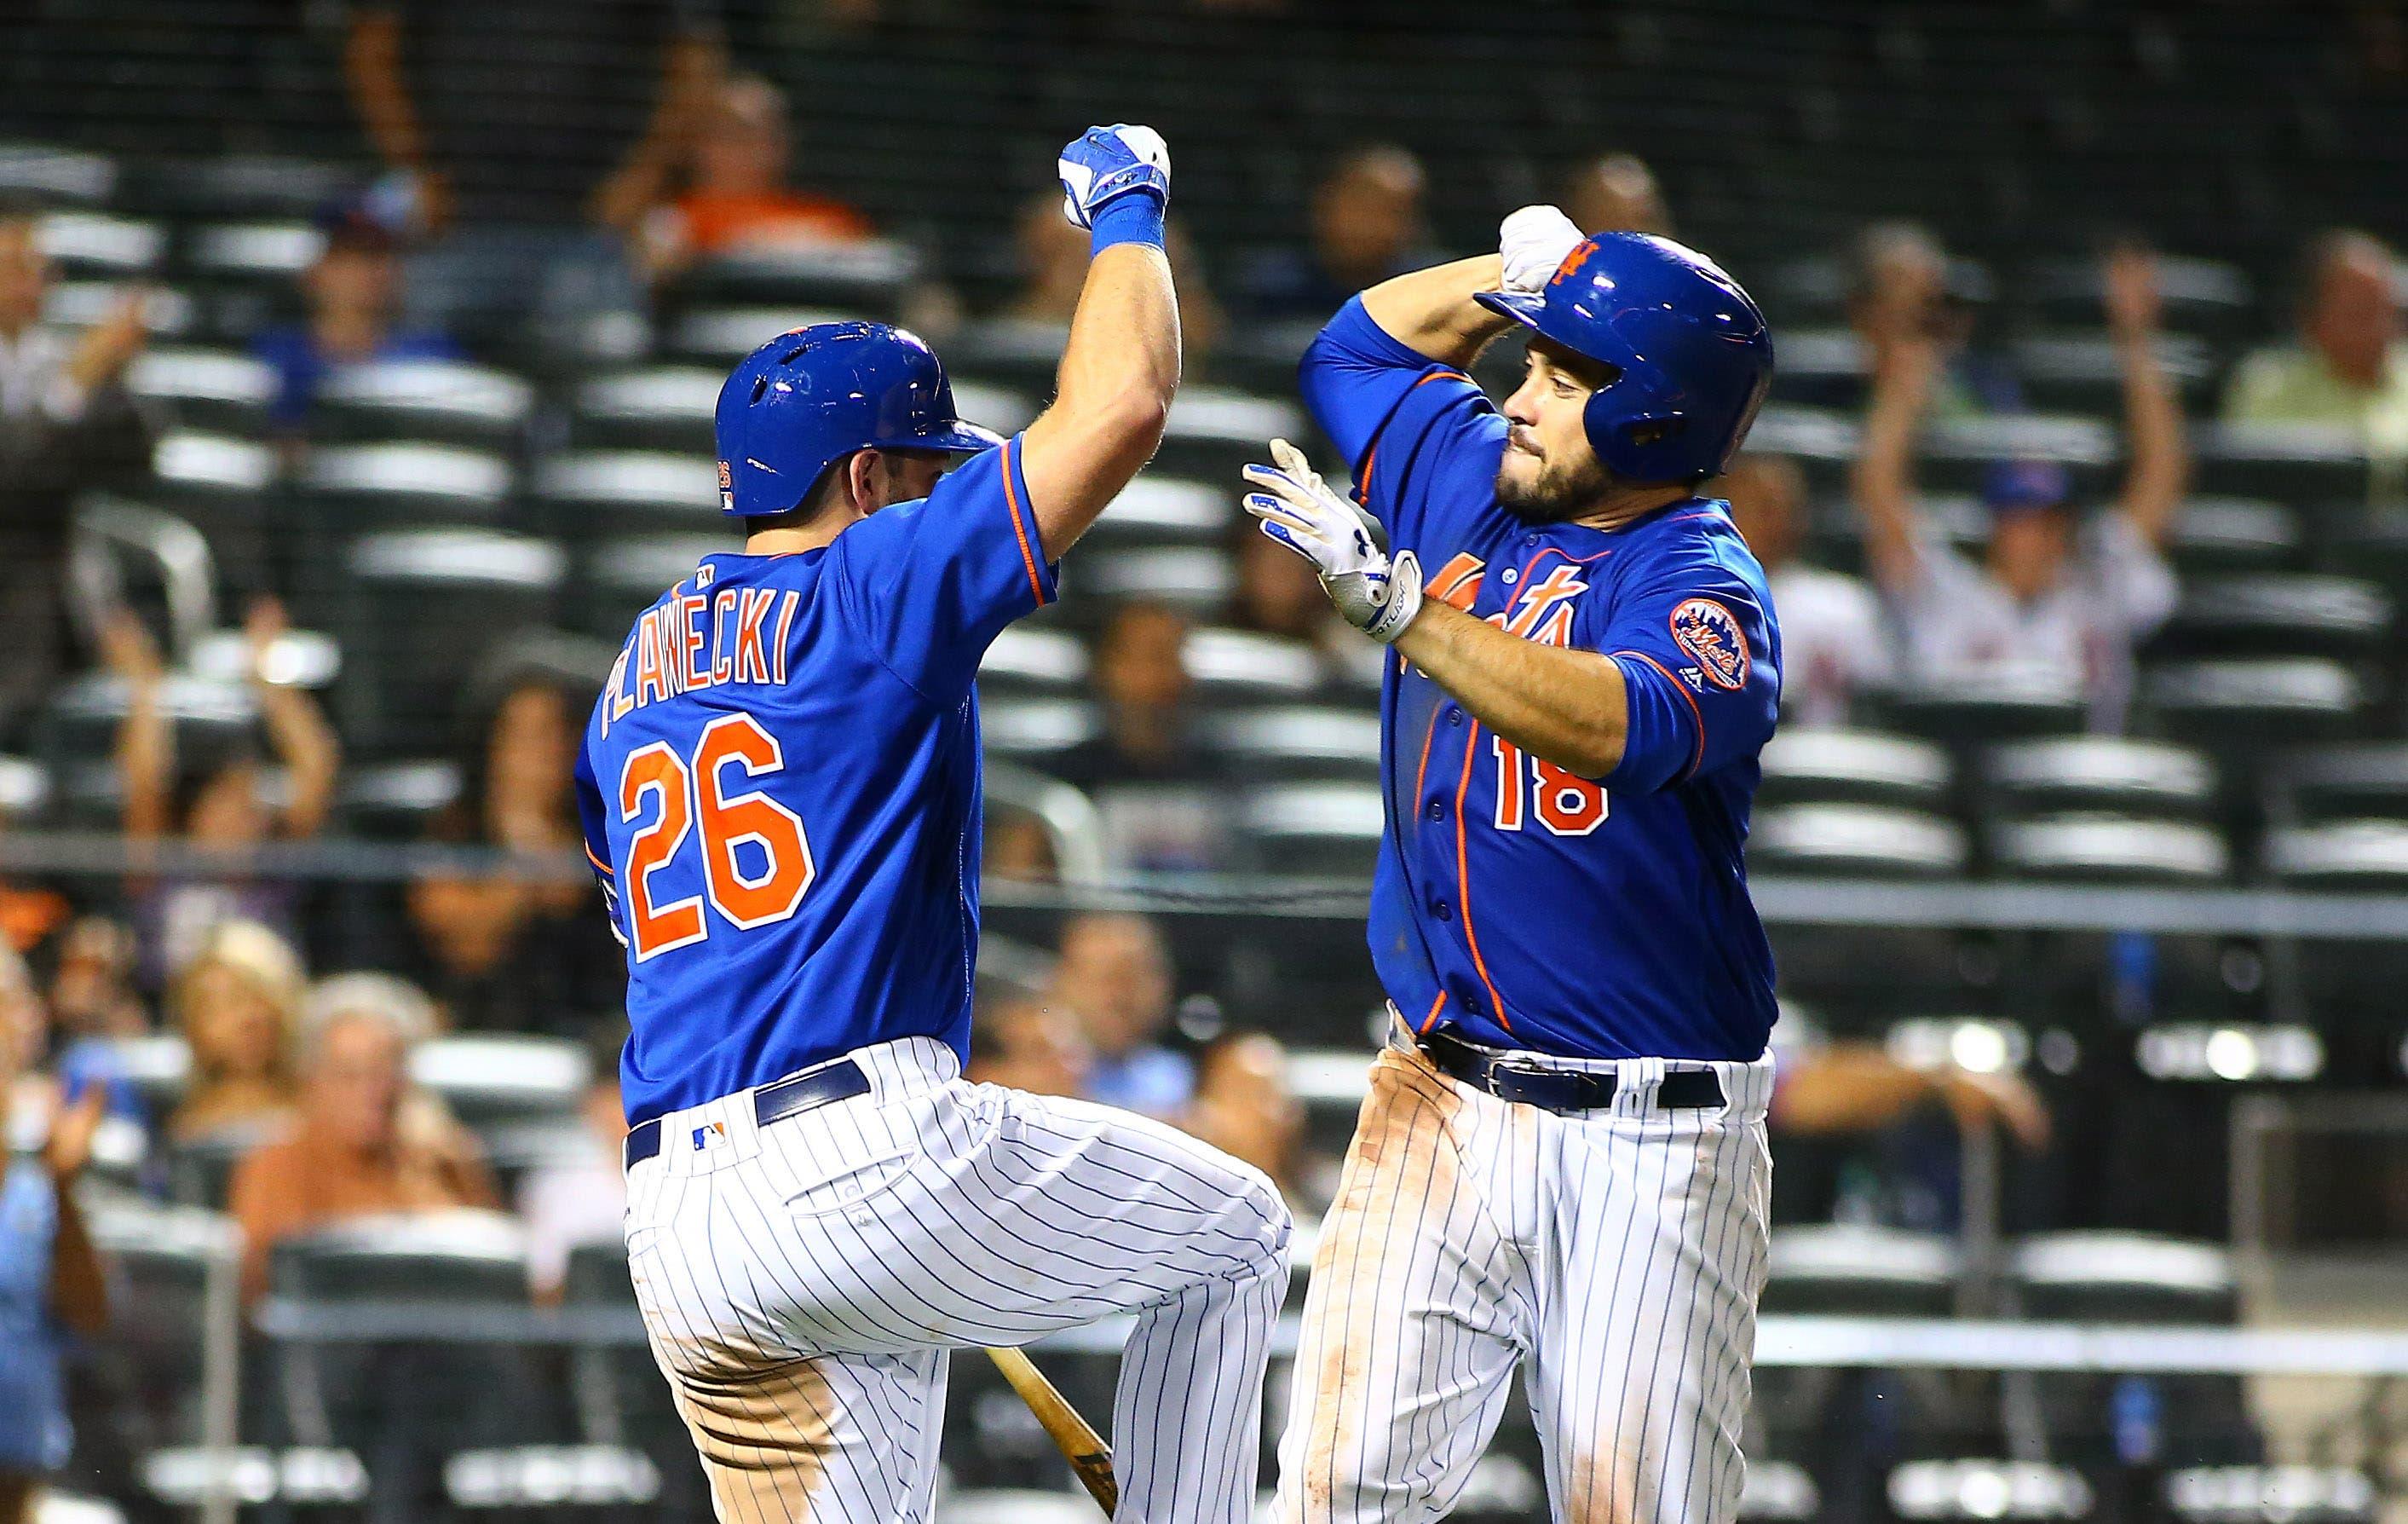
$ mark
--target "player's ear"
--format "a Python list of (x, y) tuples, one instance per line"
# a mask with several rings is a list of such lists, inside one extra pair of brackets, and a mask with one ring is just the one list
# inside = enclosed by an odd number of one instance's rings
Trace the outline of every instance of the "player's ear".
[(889, 499), (890, 474), (886, 468), (885, 457), (875, 448), (864, 448), (848, 457), (845, 466), (853, 502), (863, 514), (873, 512), (886, 506)]

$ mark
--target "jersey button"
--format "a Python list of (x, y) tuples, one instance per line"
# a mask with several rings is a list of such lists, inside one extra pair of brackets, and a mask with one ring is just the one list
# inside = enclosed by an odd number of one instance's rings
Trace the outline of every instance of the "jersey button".
[(1446, 807), (1444, 801), (1439, 798), (1432, 798), (1426, 807), (1426, 815), (1428, 820), (1434, 822), (1443, 821), (1446, 814)]
[(1437, 919), (1442, 922), (1451, 921), (1454, 911), (1449, 901), (1441, 898), (1431, 901), (1431, 911)]
[(1465, 718), (1465, 712), (1458, 707), (1449, 706), (1446, 712), (1447, 722), (1452, 726), (1459, 726), (1463, 725)]
[(1460, 1003), (1468, 1014), (1478, 1016), (1484, 1013), (1481, 999), (1476, 994), (1466, 994), (1462, 996)]

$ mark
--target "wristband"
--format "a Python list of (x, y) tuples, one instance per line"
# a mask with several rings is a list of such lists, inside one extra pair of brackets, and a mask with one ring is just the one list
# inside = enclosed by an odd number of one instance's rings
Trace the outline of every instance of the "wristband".
[(1140, 189), (1118, 195), (1093, 213), (1091, 257), (1116, 244), (1140, 242), (1158, 249), (1164, 247), (1166, 203), (1152, 191)]

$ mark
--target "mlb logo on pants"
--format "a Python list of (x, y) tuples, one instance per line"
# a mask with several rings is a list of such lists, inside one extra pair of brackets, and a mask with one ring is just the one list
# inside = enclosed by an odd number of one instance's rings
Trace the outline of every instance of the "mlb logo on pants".
[(697, 1151), (713, 1147), (725, 1139), (724, 1124), (714, 1122), (692, 1129), (692, 1145)]

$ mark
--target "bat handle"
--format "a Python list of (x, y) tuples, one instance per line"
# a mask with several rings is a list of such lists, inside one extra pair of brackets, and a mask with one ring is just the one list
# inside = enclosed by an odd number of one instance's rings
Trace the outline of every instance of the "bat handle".
[(1004, 1376), (1035, 1415), (1109, 1520), (1117, 1512), (1118, 1488), (1109, 1446), (1019, 1348), (990, 1347), (985, 1351)]

